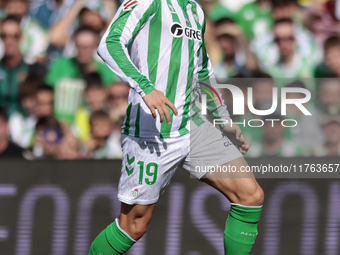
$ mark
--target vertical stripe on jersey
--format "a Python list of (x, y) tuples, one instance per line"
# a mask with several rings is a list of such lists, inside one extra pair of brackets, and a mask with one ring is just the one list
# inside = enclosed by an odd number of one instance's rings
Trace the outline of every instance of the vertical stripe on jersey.
[(126, 135), (129, 135), (130, 123), (130, 117), (131, 113), (132, 103), (130, 103), (127, 108), (126, 117), (126, 119), (124, 125), (124, 132), (122, 132)]
[[(188, 132), (186, 128), (187, 122), (189, 118), (190, 106), (190, 102), (193, 102), (192, 107), (192, 111), (197, 112), (201, 110), (195, 105), (195, 100), (191, 97), (198, 97), (192, 92), (193, 86), (193, 79), (195, 78), (193, 74), (197, 71), (195, 57), (197, 60), (197, 56), (195, 56), (195, 44), (200, 44), (196, 46), (199, 48), (201, 43), (196, 41), (190, 40), (189, 45), (189, 66), (186, 93), (187, 94), (185, 108), (183, 115), (182, 123), (179, 131), (181, 135), (182, 135)], [(191, 1), (191, 8), (189, 17), (192, 24), (196, 24), (196, 29), (201, 30), (202, 32), (202, 40), (204, 40), (204, 36), (201, 24), (194, 18), (193, 14), (194, 12), (198, 16), (197, 10), (197, 6), (195, 2)], [(191, 120), (198, 126), (205, 122), (196, 114)]]
[[(195, 41), (193, 40), (189, 40), (188, 42), (189, 56), (188, 55), (189, 62), (186, 91), (185, 93), (186, 95), (185, 104), (183, 108), (182, 122), (181, 123), (179, 130), (180, 135), (184, 135), (184, 134), (189, 132), (189, 131), (186, 127), (190, 116), (189, 113), (190, 109), (191, 95), (192, 84), (194, 76), (193, 74), (194, 72), (194, 65), (195, 67), (194, 60), (194, 47)], [(192, 6), (192, 9), (194, 6), (194, 2), (190, 2)], [(192, 22), (192, 20), (191, 19), (190, 26)]]
[(158, 11), (155, 16), (153, 22), (150, 22), (149, 31), (153, 32), (149, 32), (148, 51), (148, 56), (147, 60), (148, 64), (149, 80), (150, 80), (152, 84), (156, 84), (157, 72), (158, 66), (158, 62), (160, 50), (161, 41), (162, 27), (162, 11)]
[(137, 114), (136, 118), (135, 131), (135, 137), (139, 138), (140, 136), (140, 103), (138, 103)]
[[(176, 136), (190, 132), (188, 130), (184, 130), (180, 133), (180, 129), (182, 122), (187, 95), (186, 89), (187, 85), (188, 75), (193, 75), (188, 73), (189, 67), (190, 69), (189, 52), (191, 50), (193, 50), (191, 46), (189, 46), (191, 40), (190, 40), (183, 34), (182, 38), (183, 38), (181, 48), (180, 66), (180, 70), (178, 76), (175, 101), (174, 104), (177, 108), (179, 116), (173, 116), (173, 121), (170, 133), (176, 135)], [(176, 1), (175, 5), (178, 10), (177, 14), (183, 25), (186, 24), (185, 27), (193, 27), (189, 21), (187, 11), (187, 10), (183, 8), (189, 8), (190, 4), (187, 4), (184, 0), (179, 7)]]
[[(171, 54), (171, 50), (173, 37), (169, 31), (169, 23), (168, 21), (172, 20), (171, 13), (170, 13), (168, 5), (166, 1), (162, 1), (161, 16), (161, 29), (162, 33), (160, 39), (160, 43), (159, 56), (157, 62), (160, 63), (157, 67), (156, 79), (157, 89), (166, 95), (166, 88), (168, 77), (170, 61)], [(157, 129), (160, 133), (161, 127), (160, 118), (158, 114), (155, 123)], [(149, 127), (146, 125), (144, 126), (147, 128)]]
[[(178, 77), (180, 69), (180, 65), (176, 64), (181, 60), (178, 59), (181, 59), (183, 37), (178, 37), (180, 38), (173, 37), (171, 52), (169, 69), (168, 76), (167, 86), (165, 95), (173, 104), (175, 101), (176, 91), (177, 87)], [(167, 106), (168, 109), (170, 113), (171, 120), (171, 124), (169, 124), (165, 122), (161, 125), (161, 137), (164, 138), (169, 138), (173, 120), (173, 113), (171, 109)], [(172, 12), (172, 18), (173, 22), (176, 22), (181, 23), (176, 13)], [(167, 0), (168, 5), (172, 5), (171, 0)]]
[[(140, 72), (144, 75), (149, 79), (149, 71), (148, 64), (146, 60), (148, 59), (148, 55), (149, 43), (148, 44), (149, 38), (149, 34), (150, 30), (149, 29), (151, 21), (147, 21), (143, 26), (143, 33), (139, 33), (138, 36), (138, 43), (136, 43), (135, 42), (134, 47), (129, 47), (128, 49), (129, 55), (132, 61)], [(148, 19), (151, 19), (155, 16), (153, 15)], [(140, 61), (142, 59), (145, 61)]]

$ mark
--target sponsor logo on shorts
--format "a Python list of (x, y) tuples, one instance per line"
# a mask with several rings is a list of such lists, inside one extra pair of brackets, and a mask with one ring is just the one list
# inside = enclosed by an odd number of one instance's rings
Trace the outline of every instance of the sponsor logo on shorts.
[(131, 192), (134, 198), (135, 196), (135, 198), (140, 195), (140, 193), (137, 188), (131, 191)]
[(180, 23), (176, 22), (172, 24), (172, 25), (170, 28), (170, 33), (171, 33), (173, 37), (179, 38), (183, 36), (183, 35), (189, 39), (192, 40), (202, 41), (201, 31), (188, 27), (183, 28), (183, 27)]
[(123, 10), (125, 11), (129, 11), (133, 9), (131, 8), (139, 4), (139, 0), (128, 0), (127, 2), (123, 4)]
[(228, 141), (224, 142), (224, 146), (227, 147), (231, 146), (229, 145), (233, 145), (233, 144), (226, 135), (222, 133), (222, 139), (226, 139)]

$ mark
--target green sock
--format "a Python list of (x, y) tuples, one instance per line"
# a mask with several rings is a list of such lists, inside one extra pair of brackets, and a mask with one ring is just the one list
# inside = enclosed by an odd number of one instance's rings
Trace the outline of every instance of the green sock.
[(123, 254), (131, 248), (136, 241), (131, 238), (125, 231), (121, 229), (118, 223), (117, 219), (99, 234), (93, 242), (90, 248), (89, 255), (119, 255)]
[(257, 229), (258, 221), (259, 221), (262, 208), (262, 206), (245, 206), (237, 204), (231, 203), (230, 214), (227, 220), (224, 235), (224, 239), (225, 255), (248, 255), (250, 253), (258, 233)]

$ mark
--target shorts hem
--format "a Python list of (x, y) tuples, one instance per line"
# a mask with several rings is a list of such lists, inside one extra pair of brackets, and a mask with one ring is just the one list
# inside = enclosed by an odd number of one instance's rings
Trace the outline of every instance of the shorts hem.
[(134, 204), (143, 205), (150, 205), (156, 203), (159, 199), (159, 197), (155, 198), (157, 199), (147, 200), (131, 199), (125, 198), (127, 197), (119, 196), (119, 195), (117, 196), (119, 201), (129, 205), (136, 205)]

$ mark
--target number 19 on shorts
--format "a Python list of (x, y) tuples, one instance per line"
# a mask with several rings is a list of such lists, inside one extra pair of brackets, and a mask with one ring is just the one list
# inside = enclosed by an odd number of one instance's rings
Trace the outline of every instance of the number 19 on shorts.
[[(156, 163), (152, 162), (146, 165), (146, 168), (145, 166), (145, 162), (143, 161), (139, 161), (138, 164), (140, 168), (139, 175), (139, 184), (143, 184), (143, 181), (145, 181), (145, 183), (149, 185), (153, 185), (156, 181), (157, 180), (158, 166)], [(144, 177), (145, 175), (145, 179)]]

